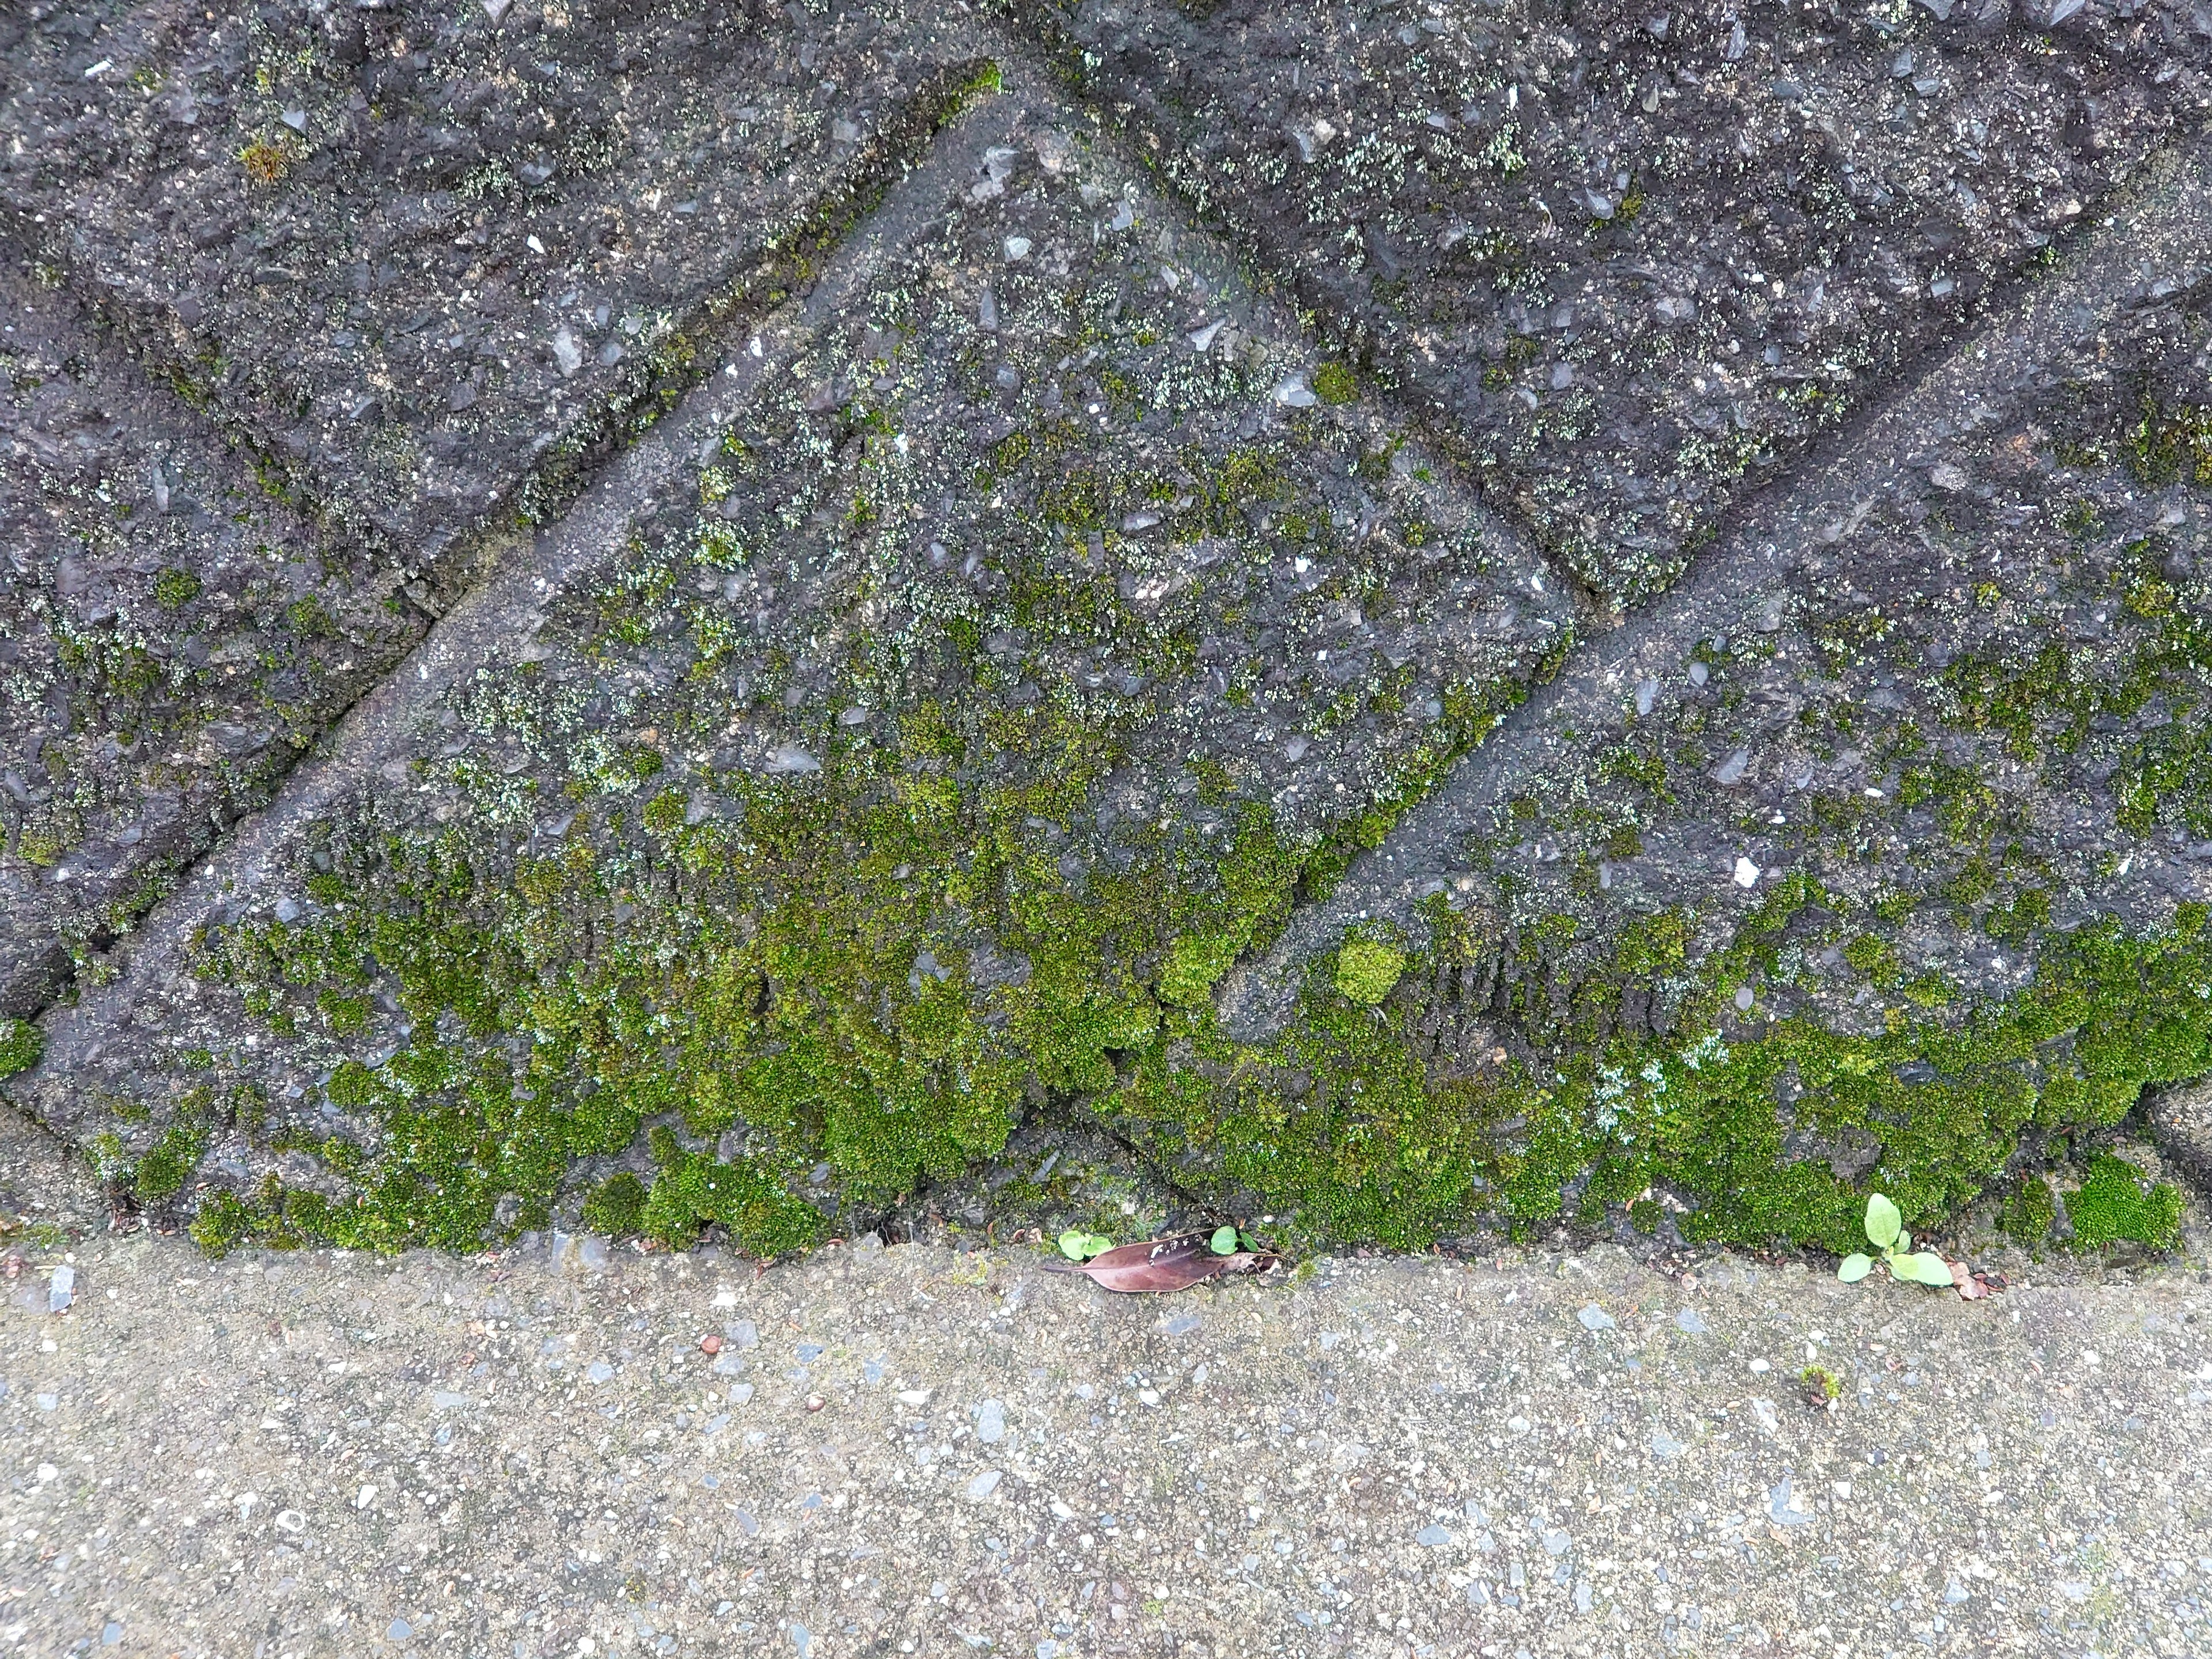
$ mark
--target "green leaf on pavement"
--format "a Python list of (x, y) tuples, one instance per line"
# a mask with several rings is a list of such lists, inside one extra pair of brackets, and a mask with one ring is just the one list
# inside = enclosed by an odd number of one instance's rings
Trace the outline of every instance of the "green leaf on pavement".
[(1225, 1255), (1234, 1254), (1238, 1247), (1237, 1231), (1234, 1226), (1224, 1225), (1215, 1230), (1209, 1241), (1212, 1251), (1216, 1255)]
[(1892, 1273), (1897, 1278), (1938, 1287), (1947, 1287), (1952, 1285), (1953, 1279), (1948, 1263), (1941, 1256), (1933, 1253), (1924, 1252), (1915, 1255), (1897, 1256), (1890, 1262)]
[(1091, 1253), (1088, 1249), (1091, 1236), (1083, 1230), (1068, 1230), (1060, 1235), (1058, 1243), (1062, 1254), (1073, 1261), (1084, 1261)]
[(1876, 1192), (1869, 1198), (1864, 1224), (1867, 1237), (1878, 1248), (1886, 1249), (1896, 1243), (1902, 1224), (1901, 1214), (1897, 1206), (1885, 1195)]
[(1838, 1269), (1838, 1279), (1846, 1283), (1855, 1283), (1865, 1278), (1872, 1269), (1872, 1259), (1864, 1253), (1852, 1253), (1843, 1259)]

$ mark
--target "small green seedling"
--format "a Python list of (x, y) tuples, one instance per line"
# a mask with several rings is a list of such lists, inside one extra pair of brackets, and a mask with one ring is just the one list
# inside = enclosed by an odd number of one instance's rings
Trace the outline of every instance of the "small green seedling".
[(1238, 1247), (1237, 1230), (1232, 1225), (1223, 1225), (1213, 1231), (1209, 1241), (1210, 1249), (1214, 1255), (1227, 1255), (1234, 1254)]
[[(1901, 1213), (1887, 1196), (1878, 1193), (1869, 1196), (1863, 1225), (1869, 1241), (1876, 1247), (1893, 1277), (1941, 1288), (1952, 1288), (1954, 1279), (1949, 1265), (1941, 1255), (1927, 1251), (1911, 1255), (1911, 1236), (1903, 1226)], [(1838, 1279), (1853, 1284), (1867, 1277), (1874, 1265), (1873, 1257), (1856, 1251), (1844, 1258), (1838, 1269)]]
[(1113, 1242), (1110, 1237), (1079, 1230), (1071, 1230), (1061, 1233), (1058, 1242), (1061, 1252), (1071, 1260), (1080, 1262), (1088, 1261), (1113, 1248)]

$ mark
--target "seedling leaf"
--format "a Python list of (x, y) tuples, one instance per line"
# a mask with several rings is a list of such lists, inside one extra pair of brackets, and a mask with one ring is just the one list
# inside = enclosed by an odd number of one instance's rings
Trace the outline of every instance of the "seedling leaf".
[(1864, 1279), (1871, 1270), (1873, 1264), (1871, 1257), (1865, 1254), (1855, 1252), (1844, 1257), (1838, 1266), (1838, 1279), (1845, 1283), (1856, 1283)]
[(1888, 1249), (1897, 1243), (1902, 1225), (1901, 1213), (1894, 1204), (1882, 1194), (1876, 1193), (1869, 1196), (1863, 1227), (1869, 1241), (1879, 1249)]
[(1085, 1260), (1091, 1252), (1087, 1249), (1090, 1235), (1082, 1230), (1069, 1230), (1060, 1234), (1058, 1243), (1062, 1254), (1071, 1260), (1079, 1261)]
[(1232, 1225), (1224, 1225), (1215, 1230), (1210, 1239), (1210, 1248), (1214, 1255), (1225, 1256), (1235, 1253), (1238, 1247), (1237, 1230)]
[(1895, 1276), (1934, 1286), (1948, 1288), (1954, 1283), (1949, 1264), (1941, 1256), (1933, 1253), (1923, 1252), (1914, 1255), (1896, 1257), (1892, 1263), (1892, 1272)]

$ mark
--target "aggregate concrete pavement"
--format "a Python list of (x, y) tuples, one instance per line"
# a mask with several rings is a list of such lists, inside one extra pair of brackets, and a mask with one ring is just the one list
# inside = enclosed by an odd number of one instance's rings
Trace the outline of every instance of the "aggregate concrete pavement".
[[(715, 1251), (646, 1254), (574, 1236), (477, 1259), (248, 1251), (211, 1261), (179, 1237), (106, 1230), (98, 1195), (29, 1127), (10, 1120), (0, 1185), (9, 1195), (9, 1297), (1, 1316), (0, 1652), (271, 1659), (391, 1652), (467, 1655), (1088, 1655), (2183, 1654), (2204, 1651), (2212, 1537), (2200, 1443), (2212, 1390), (2203, 1231), (2183, 1262), (2134, 1273), (2013, 1263), (2014, 1286), (1978, 1304), (1879, 1279), (1844, 1287), (1814, 1266), (1713, 1255), (1662, 1271), (1607, 1246), (1485, 1256), (1321, 1260), (1292, 1277), (1163, 1299), (1109, 1297), (1024, 1249), (847, 1243), (764, 1272)], [(1833, 1407), (1810, 1405), (1800, 1374), (1815, 1364), (1841, 1384)]]

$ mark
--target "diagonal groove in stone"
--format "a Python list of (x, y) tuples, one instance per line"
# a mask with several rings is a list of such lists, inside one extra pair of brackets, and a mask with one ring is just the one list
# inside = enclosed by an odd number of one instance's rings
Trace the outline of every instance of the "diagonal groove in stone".
[(104, 949), (238, 814), (263, 800), (313, 735), (419, 635), (419, 618), (385, 609), (386, 572), (369, 549), (319, 532), (284, 502), (268, 501), (218, 430), (180, 400), (147, 388), (138, 367), (68, 294), (10, 270), (0, 272), (8, 392), (0, 404), (10, 547), (0, 582), (0, 753), (7, 861), (0, 869), (0, 1015), (35, 1014), (76, 970), (76, 953)]
[[(473, 14), (286, 20), (298, 40), (236, 18), (175, 30), (153, 9), (125, 6), (49, 37), (27, 27), (5, 112), (15, 133), (0, 202), (17, 234), (109, 313), (162, 374), (226, 423), (281, 488), (356, 533), (391, 542), (432, 609), (469, 581), (466, 540), (510, 512), (543, 522), (606, 448), (667, 407), (718, 322), (792, 286), (991, 69), (964, 39), (949, 54), (927, 29), (822, 39), (778, 14), (714, 34), (714, 15), (662, 16), (641, 34), (575, 21), (529, 45)], [(738, 107), (752, 72), (774, 66), (804, 40), (809, 61), (885, 94), (866, 122), (831, 118), (834, 79)], [(609, 45), (647, 75), (613, 111), (599, 86), (571, 107), (562, 76)], [(252, 64), (268, 84), (242, 100), (201, 99), (207, 81)], [(85, 84), (95, 102), (55, 107), (54, 85)], [(662, 145), (705, 140), (678, 164)], [(624, 138), (624, 129), (650, 121), (673, 129)], [(519, 69), (545, 84), (509, 88)], [(481, 162), (465, 178), (455, 155)]]
[(1480, 811), (1498, 806), (1548, 760), (1556, 728), (1599, 723), (1636, 698), (1639, 684), (1670, 675), (1707, 636), (1743, 627), (1808, 551), (1840, 540), (1857, 526), (1887, 481), (1926, 459), (1942, 438), (1993, 422), (2034, 383), (2039, 365), (2062, 348), (2094, 340), (2107, 323), (2136, 307), (2167, 302), (2212, 274), (2212, 151), (2202, 140), (2157, 156), (2121, 205), (2068, 250), (2057, 270), (2028, 289), (2011, 311), (1981, 325), (1917, 382), (1880, 404), (1836, 452), (1807, 468), (1802, 479), (1754, 502), (1743, 520), (1680, 585), (1589, 645), (1401, 818), (1381, 845), (1359, 857), (1328, 898), (1303, 907), (1263, 955), (1237, 965), (1224, 981), (1217, 1005), (1224, 1029), (1244, 1042), (1267, 1041), (1282, 1030), (1297, 1000), (1308, 964), (1363, 923), (1425, 937), (1423, 902), (1451, 894), (1462, 864), (1460, 841)]
[(64, 1077), (97, 1059), (104, 1040), (131, 1023), (133, 1006), (155, 988), (189, 975), (185, 957), (230, 902), (261, 890), (296, 850), (301, 832), (354, 792), (404, 776), (420, 720), (466, 675), (509, 657), (527, 664), (529, 649), (512, 650), (545, 622), (544, 606), (623, 551), (639, 503), (653, 500), (717, 441), (732, 415), (772, 372), (787, 371), (816, 325), (831, 316), (896, 252), (916, 214), (926, 212), (969, 162), (957, 140), (995, 141), (1014, 112), (985, 104), (942, 126), (939, 142), (887, 191), (864, 223), (814, 270), (812, 283), (702, 371), (702, 382), (584, 487), (570, 508), (445, 612), (411, 653), (339, 719), (316, 751), (297, 766), (267, 806), (243, 819), (112, 953), (105, 982), (46, 1017), (46, 1049), (39, 1076)]
[[(466, 1246), (611, 1187), (615, 1206), (659, 1163), (658, 1192), (774, 1176), (778, 1206), (944, 1201), (1001, 1152), (1034, 1171), (1073, 1139), (1085, 1169), (1129, 1170), (1130, 1137), (1084, 1119), (1073, 1098), (1157, 1013), (1153, 981), (1189, 1019), (1237, 941), (1337, 834), (1471, 740), (1562, 651), (1576, 619), (1539, 557), (1396, 428), (1386, 406), (1322, 404), (1297, 325), (1242, 284), (1231, 252), (1189, 225), (1054, 95), (1032, 89), (961, 123), (866, 229), (876, 270), (848, 249), (810, 311), (823, 325), (738, 355), (756, 396), (687, 405), (603, 477), (514, 579), (463, 602), (400, 677), (356, 711), (318, 761), (120, 956), (121, 979), (47, 1020), (52, 1043), (28, 1097), (145, 1202), (177, 1212), (183, 1151), (204, 1158), (212, 1230), (280, 1224), (264, 1191), (361, 1203), (313, 1224)], [(425, 1057), (522, 1066), (498, 1113), (494, 1151), (426, 1122)], [(442, 1211), (352, 1184), (361, 1155), (398, 1170), (456, 1146), (426, 1178), (455, 1195)], [(296, 1019), (258, 988), (264, 947), (317, 952)], [(830, 1137), (781, 1116), (811, 1078), (854, 1126)], [(469, 955), (466, 972), (417, 975), (422, 925)], [(548, 1011), (546, 990), (567, 1010), (651, 1024), (616, 1042)], [(451, 848), (451, 878), (418, 893), (411, 860)], [(925, 1110), (932, 1121), (885, 1147), (861, 1138)], [(1212, 869), (1225, 855), (1244, 873), (1227, 904)], [(775, 1249), (788, 1232), (753, 1226), (749, 1247)], [(961, 1158), (916, 1150), (960, 1135)]]
[[(56, 651), (9, 662), (77, 707), (73, 723), (10, 733), (7, 938), (0, 952), (0, 1013), (33, 1015), (68, 981), (78, 956), (120, 935), (234, 816), (263, 803), (309, 743), (454, 599), (514, 553), (520, 522), (544, 522), (698, 378), (695, 364), (803, 284), (975, 90), (996, 76), (974, 38), (891, 37), (901, 66), (875, 109), (817, 121), (818, 166), (794, 132), (776, 161), (789, 201), (748, 186), (741, 158), (654, 184), (659, 156), (507, 155), (522, 173), (446, 228), (455, 191), (412, 198), (395, 179), (332, 155), (409, 160), (410, 87), (346, 47), (346, 17), (329, 19), (324, 62), (310, 51), (240, 104), (201, 84), (251, 28), (162, 21), (147, 9), (115, 8), (47, 34), (18, 19), (3, 123), (16, 134), (0, 183), (0, 212), (40, 260), (27, 294), (44, 313), (90, 305), (106, 337), (28, 358), (29, 327), (13, 342), (18, 387), (75, 382), (93, 364), (78, 420), (131, 410), (91, 456), (19, 445), (48, 507), (24, 590), (26, 644), (40, 646), (54, 615)], [(64, 806), (47, 775), (103, 736), (147, 775)], [(291, 179), (241, 183), (211, 112), (236, 112), (233, 137), (252, 135), (259, 104)], [(437, 29), (430, 73), (497, 67), (498, 18)], [(304, 252), (290, 271), (224, 267), (218, 230), (260, 242), (289, 232)], [(87, 550), (64, 557), (43, 544), (83, 512), (89, 465), (100, 500), (146, 530), (81, 526)], [(688, 58), (678, 40), (647, 40), (679, 66), (655, 84), (698, 105), (721, 71)], [(206, 503), (247, 501), (275, 572), (224, 550), (239, 538)], [(194, 407), (130, 394), (119, 342)], [(90, 53), (92, 101), (52, 107), (52, 77)], [(821, 63), (865, 82), (875, 59), (829, 29)], [(401, 358), (434, 374), (461, 344), (461, 377), (427, 401)], [(341, 102), (355, 72), (383, 76), (380, 106)], [(209, 687), (243, 653), (269, 670), (240, 688)], [(150, 204), (131, 193), (143, 177), (183, 193)], [(181, 237), (167, 228), (179, 212), (208, 214)], [(457, 333), (423, 331), (441, 302)], [(386, 465), (419, 439), (413, 473)], [(690, 159), (731, 147), (729, 124)], [(263, 605), (239, 586), (285, 586)], [(599, 305), (571, 306), (597, 274)], [(405, 18), (367, 19), (380, 40)], [(11, 714), (40, 713), (17, 685)], [(236, 637), (214, 635), (229, 617), (250, 625)]]
[[(1743, 500), (1995, 302), (2035, 257), (2154, 149), (2202, 125), (2203, 18), (2169, 6), (2152, 26), (2081, 16), (2036, 45), (2022, 40), (2002, 3), (1847, 17), (1785, 14), (1750, 20), (1721, 0), (1660, 13), (1605, 3), (1561, 15), (1532, 3), (1413, 18), (1383, 5), (1206, 8), (1135, 0), (1113, 8), (1070, 3), (1007, 9), (1105, 120), (1123, 129), (1161, 175), (1310, 311), (1322, 336), (1398, 393), (1436, 443), (1465, 461), (1495, 508), (1528, 526), (1609, 613), (1665, 589)], [(2113, 94), (2083, 103), (2077, 89), (2092, 79)]]

